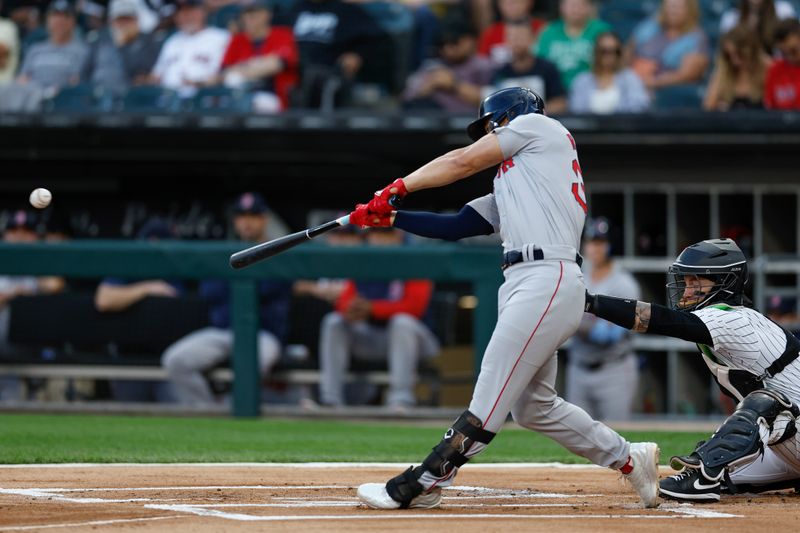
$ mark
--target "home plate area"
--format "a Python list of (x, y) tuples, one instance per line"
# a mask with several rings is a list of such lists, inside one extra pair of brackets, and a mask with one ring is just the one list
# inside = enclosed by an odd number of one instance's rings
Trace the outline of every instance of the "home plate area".
[(616, 531), (677, 528), (694, 531), (751, 531), (756, 527), (795, 527), (800, 501), (793, 492), (729, 497), (714, 505), (691, 505), (665, 501), (656, 509), (642, 509), (631, 491), (614, 472), (595, 467), (572, 467), (557, 465), (470, 465), (461, 471), (454, 486), (445, 489), (441, 508), (430, 510), (376, 511), (363, 506), (356, 498), (356, 488), (361, 482), (386, 480), (409, 465), (333, 464), (298, 465), (214, 465), (102, 465), (0, 466), (0, 531), (72, 530), (209, 531), (269, 530), (281, 531), (406, 531), (410, 528), (449, 531), (599, 531)]

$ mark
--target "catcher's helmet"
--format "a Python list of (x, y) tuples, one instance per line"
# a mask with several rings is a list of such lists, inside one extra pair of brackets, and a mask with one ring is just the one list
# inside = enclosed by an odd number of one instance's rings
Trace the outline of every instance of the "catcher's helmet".
[(500, 125), (503, 120), (507, 118), (509, 122), (518, 116), (531, 113), (544, 114), (545, 103), (543, 99), (533, 91), (527, 88), (513, 87), (494, 92), (485, 98), (480, 106), (478, 119), (469, 124), (466, 131), (472, 140), (476, 141)]
[[(687, 247), (668, 269), (667, 298), (671, 308), (690, 311), (702, 308), (713, 303), (727, 303), (733, 305), (743, 305), (745, 297), (742, 290), (748, 279), (747, 261), (742, 251), (732, 239), (714, 239), (700, 242)], [(696, 276), (714, 281), (714, 285), (706, 292), (696, 292), (694, 299), (685, 295), (686, 284), (685, 276)]]

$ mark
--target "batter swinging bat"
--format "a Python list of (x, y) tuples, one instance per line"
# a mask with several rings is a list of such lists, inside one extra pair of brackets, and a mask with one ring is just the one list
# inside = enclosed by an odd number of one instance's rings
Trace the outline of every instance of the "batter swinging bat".
[(235, 269), (240, 269), (276, 255), (327, 232), (345, 225), (349, 224), (349, 214), (321, 225), (288, 235), (266, 242), (256, 245), (231, 255), (230, 260), (230, 265)]

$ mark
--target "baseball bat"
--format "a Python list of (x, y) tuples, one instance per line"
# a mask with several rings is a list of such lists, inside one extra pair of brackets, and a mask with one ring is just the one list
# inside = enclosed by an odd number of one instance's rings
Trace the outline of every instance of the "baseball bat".
[(230, 264), (233, 269), (240, 269), (246, 267), (255, 263), (274, 256), (327, 232), (345, 225), (349, 224), (349, 214), (345, 216), (314, 227), (262, 243), (251, 247), (233, 254), (230, 258)]

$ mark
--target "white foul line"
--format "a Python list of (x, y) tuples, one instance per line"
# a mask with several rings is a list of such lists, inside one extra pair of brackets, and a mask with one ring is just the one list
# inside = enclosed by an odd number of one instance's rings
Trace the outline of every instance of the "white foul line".
[[(689, 518), (693, 516), (677, 514), (668, 515), (662, 514), (555, 514), (546, 515), (536, 514), (449, 514), (429, 513), (423, 514), (391, 513), (347, 515), (284, 515), (262, 516), (237, 513), (227, 513), (211, 509), (182, 505), (158, 505), (148, 504), (145, 508), (191, 513), (199, 516), (214, 517), (240, 521), (292, 521), (369, 520), (400, 519), (492, 519), (496, 520), (515, 519), (624, 519), (628, 518), (645, 519), (676, 519)], [(722, 513), (716, 518), (726, 518), (735, 516)]]
[(185, 516), (177, 515), (128, 519), (101, 520), (77, 523), (51, 524), (39, 525), (13, 526), (0, 526), (0, 530), (5, 531), (17, 531), (36, 530), (50, 528), (75, 527), (97, 526), (102, 525), (109, 525), (121, 523), (126, 523), (150, 521), (169, 519), (185, 518)]

